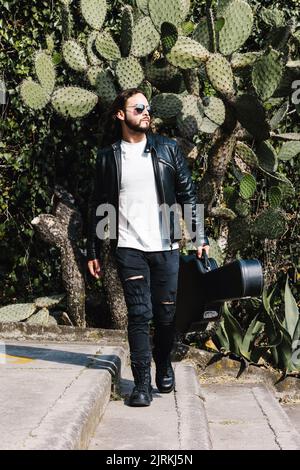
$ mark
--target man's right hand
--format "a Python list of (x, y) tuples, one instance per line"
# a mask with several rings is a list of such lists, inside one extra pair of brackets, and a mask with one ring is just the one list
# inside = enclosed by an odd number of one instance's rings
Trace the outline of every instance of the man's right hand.
[(100, 263), (99, 259), (96, 259), (88, 261), (88, 267), (91, 274), (91, 275), (97, 279), (103, 275), (103, 274), (100, 267)]

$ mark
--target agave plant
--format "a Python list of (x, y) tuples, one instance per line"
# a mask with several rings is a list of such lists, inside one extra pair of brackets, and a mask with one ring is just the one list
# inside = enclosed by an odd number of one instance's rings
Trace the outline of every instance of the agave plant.
[(264, 312), (259, 311), (253, 319), (245, 333), (239, 323), (230, 312), (226, 303), (224, 310), (224, 317), (216, 333), (216, 341), (222, 355), (226, 355), (230, 354), (239, 358), (245, 363), (252, 364), (257, 364), (260, 358), (267, 359), (273, 367), (280, 369), (283, 373), (282, 378), (291, 373), (299, 374), (300, 370), (300, 316), (298, 306), (289, 286), (287, 277), (286, 281), (284, 297), (285, 315), (282, 321), (271, 304), (275, 289), (274, 287), (268, 296), (266, 289), (264, 289), (263, 296), (263, 302)]

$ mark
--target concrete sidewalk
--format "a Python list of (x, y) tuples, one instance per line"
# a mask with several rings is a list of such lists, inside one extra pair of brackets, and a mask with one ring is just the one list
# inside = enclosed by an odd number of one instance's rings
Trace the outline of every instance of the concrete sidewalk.
[[(300, 449), (299, 434), (268, 387), (261, 383), (244, 383), (230, 378), (231, 383), (225, 383), (217, 377), (211, 377), (198, 379), (194, 365), (187, 361), (175, 362), (176, 388), (169, 394), (161, 394), (156, 390), (150, 407), (132, 408), (127, 405), (127, 399), (133, 387), (133, 381), (128, 362), (127, 344), (120, 339), (112, 344), (105, 340), (92, 343), (16, 342), (6, 341), (0, 352), (0, 428), (1, 436), (0, 449), (43, 449), (168, 450), (241, 449)], [(155, 370), (153, 366), (153, 386)]]
[(97, 344), (75, 344), (35, 343), (21, 342), (17, 343), (5, 342), (5, 352), (2, 345), (0, 360), (0, 432), (1, 436), (0, 449), (85, 449), (109, 402), (113, 381), (118, 382), (122, 364), (125, 360), (128, 351), (122, 347)]

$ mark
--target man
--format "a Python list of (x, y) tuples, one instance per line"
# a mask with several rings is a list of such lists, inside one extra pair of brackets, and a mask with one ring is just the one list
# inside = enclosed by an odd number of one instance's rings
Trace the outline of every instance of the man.
[[(174, 140), (149, 132), (151, 108), (145, 95), (137, 87), (123, 91), (119, 94), (112, 105), (110, 114), (112, 119), (106, 131), (114, 131), (113, 143), (100, 150), (97, 157), (95, 183), (91, 207), (90, 225), (87, 243), (88, 270), (97, 279), (101, 274), (100, 253), (104, 235), (102, 222), (112, 207), (115, 211), (115, 228), (113, 225), (114, 213), (108, 223), (110, 228), (109, 237), (123, 289), (128, 312), (128, 338), (130, 350), (131, 367), (135, 384), (128, 403), (132, 406), (149, 406), (152, 399), (152, 391), (150, 370), (151, 362), (151, 351), (149, 329), (149, 321), (153, 320), (154, 329), (153, 340), (153, 358), (156, 365), (155, 379), (158, 390), (162, 393), (169, 393), (174, 389), (175, 379), (170, 357), (175, 335), (174, 321), (179, 263), (179, 247), (178, 242), (181, 238), (181, 231), (175, 223), (174, 213), (168, 218), (167, 209), (177, 203), (184, 211), (184, 206), (191, 206), (191, 228), (195, 234), (191, 241), (196, 241), (197, 254), (200, 258), (203, 248), (208, 254), (209, 244), (197, 216), (195, 190), (190, 171), (182, 154)], [(100, 205), (103, 209), (95, 214)]]

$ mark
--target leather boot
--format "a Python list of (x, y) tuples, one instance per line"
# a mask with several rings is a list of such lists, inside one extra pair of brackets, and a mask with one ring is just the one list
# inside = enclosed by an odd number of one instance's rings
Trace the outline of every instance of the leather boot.
[(152, 353), (154, 361), (156, 365), (156, 376), (155, 374), (156, 385), (160, 393), (169, 393), (175, 388), (175, 375), (172, 366), (170, 356), (174, 341), (175, 333), (175, 327), (174, 322), (167, 324), (158, 324), (156, 327), (153, 338), (154, 347)]
[(153, 350), (153, 358), (156, 365), (156, 376), (155, 374), (156, 385), (160, 393), (170, 393), (174, 389), (175, 385), (175, 376), (173, 368), (171, 363), (170, 354), (166, 357), (162, 358)]
[(135, 385), (129, 399), (129, 405), (135, 407), (148, 406), (151, 404), (152, 398), (151, 373), (151, 363), (139, 362), (135, 363), (131, 362), (131, 369), (133, 374), (134, 380)]

